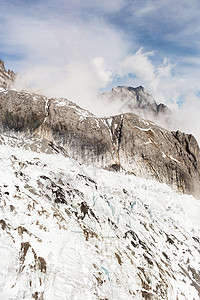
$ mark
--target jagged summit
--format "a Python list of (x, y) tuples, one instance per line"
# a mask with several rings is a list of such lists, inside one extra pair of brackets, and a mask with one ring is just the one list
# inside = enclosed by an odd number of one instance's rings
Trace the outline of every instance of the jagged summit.
[(0, 88), (10, 88), (14, 82), (15, 78), (16, 78), (16, 74), (12, 71), (10, 70), (6, 70), (4, 63), (0, 58)]
[(141, 91), (147, 93), (152, 97), (154, 103), (155, 101), (152, 96), (153, 95), (150, 95), (148, 91), (142, 86), (141, 85), (137, 87), (128, 86), (124, 85), (120, 86), (118, 86), (111, 89), (112, 92), (114, 92), (114, 91), (119, 93), (120, 92), (128, 91), (133, 93), (133, 92), (137, 93)]
[(112, 102), (117, 101), (121, 101), (122, 105), (121, 108), (122, 112), (132, 112), (144, 117), (151, 119), (151, 118), (162, 114), (163, 115), (167, 115), (171, 114), (169, 109), (166, 105), (162, 104), (157, 104), (155, 100), (151, 94), (142, 86), (136, 87), (128, 86), (122, 85), (124, 86), (118, 86), (114, 88), (109, 92), (105, 92), (99, 97), (107, 98), (109, 102), (110, 101)]

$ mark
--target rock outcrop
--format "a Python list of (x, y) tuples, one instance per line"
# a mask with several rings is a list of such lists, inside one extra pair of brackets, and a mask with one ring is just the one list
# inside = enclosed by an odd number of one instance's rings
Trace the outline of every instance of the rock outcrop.
[(98, 167), (110, 170), (134, 174), (149, 179), (153, 179), (167, 184), (177, 190), (184, 193), (190, 193), (199, 198), (200, 192), (200, 163), (199, 148), (195, 138), (191, 135), (179, 132), (171, 132), (164, 129), (149, 121), (147, 121), (136, 115), (130, 113), (118, 115), (108, 118), (99, 118), (66, 99), (55, 99), (26, 92), (19, 92), (11, 90), (2, 90), (0, 93), (0, 127), (1, 133), (7, 134), (12, 132), (19, 137), (25, 136), (31, 138), (35, 137), (46, 141), (67, 155), (73, 158), (80, 163), (91, 164)]
[(0, 58), (0, 88), (10, 88), (14, 82), (15, 78), (16, 78), (16, 74), (12, 71), (10, 70), (6, 70), (4, 63)]

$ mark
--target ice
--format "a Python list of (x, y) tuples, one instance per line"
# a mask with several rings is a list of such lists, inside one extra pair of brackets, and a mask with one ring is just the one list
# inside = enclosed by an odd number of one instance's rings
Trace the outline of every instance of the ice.
[(86, 299), (106, 299), (113, 300), (136, 299), (141, 300), (145, 296), (154, 299), (199, 299), (196, 276), (200, 270), (200, 256), (199, 252), (200, 236), (200, 202), (190, 195), (182, 195), (174, 192), (167, 185), (133, 176), (101, 170), (91, 166), (79, 165), (72, 159), (59, 155), (39, 153), (0, 144), (0, 190), (1, 194), (0, 211), (0, 299), (31, 299), (37, 295), (45, 300)]

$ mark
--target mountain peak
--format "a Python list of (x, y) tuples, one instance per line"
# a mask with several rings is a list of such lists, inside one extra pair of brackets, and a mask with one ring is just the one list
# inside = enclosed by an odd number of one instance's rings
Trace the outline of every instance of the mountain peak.
[(162, 114), (167, 116), (171, 113), (168, 107), (162, 103), (158, 104), (153, 97), (149, 91), (147, 90), (142, 86), (141, 85), (137, 87), (128, 86), (122, 85), (124, 86), (119, 86), (112, 88), (112, 90), (108, 92), (104, 92), (101, 96), (111, 102), (115, 102), (119, 101), (122, 103), (122, 107), (123, 113), (131, 112), (143, 117), (155, 120), (155, 117)]
[(119, 91), (117, 92), (122, 91), (120, 92), (125, 91), (133, 91), (137, 92), (136, 91), (144, 90), (146, 89), (142, 86), (141, 85), (137, 87), (128, 86), (124, 85), (120, 86), (119, 86), (112, 88), (111, 92), (112, 90), (112, 92), (115, 91)]

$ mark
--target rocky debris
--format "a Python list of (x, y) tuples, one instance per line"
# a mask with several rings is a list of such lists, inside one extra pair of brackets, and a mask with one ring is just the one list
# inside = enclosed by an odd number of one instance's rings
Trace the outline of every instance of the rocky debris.
[(13, 71), (9, 70), (6, 70), (4, 63), (0, 58), (0, 88), (10, 88), (14, 82), (16, 77), (16, 75)]
[(39, 95), (26, 92), (20, 92), (12, 90), (5, 90), (0, 92), (0, 129), (3, 134), (13, 132), (17, 138), (24, 136), (29, 139), (35, 138), (43, 143), (43, 148), (50, 152), (62, 153), (73, 158), (80, 163), (91, 164), (98, 167), (114, 171), (122, 171), (149, 179), (154, 179), (160, 182), (166, 183), (177, 190), (184, 193), (191, 193), (199, 198), (200, 186), (200, 166), (199, 147), (194, 137), (185, 133), (168, 131), (158, 126), (154, 122), (147, 121), (136, 115), (129, 113), (119, 115), (107, 118), (99, 118), (66, 99), (54, 99)]

